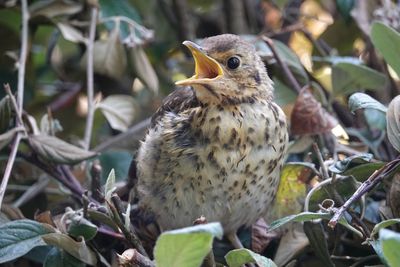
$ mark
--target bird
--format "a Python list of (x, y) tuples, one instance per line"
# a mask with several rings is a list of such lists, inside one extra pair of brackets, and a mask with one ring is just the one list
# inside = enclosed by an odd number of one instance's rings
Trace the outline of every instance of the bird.
[(199, 45), (191, 41), (183, 42), (194, 58), (195, 72), (192, 77), (176, 82), (177, 88), (165, 98), (159, 109), (153, 115), (149, 129), (139, 148), (136, 159), (137, 177), (137, 187), (139, 198), (139, 206), (154, 213), (157, 222), (162, 231), (191, 226), (196, 219), (203, 216), (210, 222), (220, 222), (224, 230), (224, 234), (236, 249), (243, 247), (237, 236), (237, 230), (241, 227), (250, 226), (260, 218), (268, 216), (280, 182), (280, 175), (288, 142), (287, 124), (285, 114), (273, 100), (273, 82), (268, 75), (265, 65), (257, 53), (254, 46), (235, 34), (223, 34), (206, 38)]

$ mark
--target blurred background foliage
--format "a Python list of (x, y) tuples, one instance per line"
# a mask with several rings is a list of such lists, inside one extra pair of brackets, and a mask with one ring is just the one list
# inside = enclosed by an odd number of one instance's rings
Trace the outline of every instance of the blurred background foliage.
[[(386, 106), (400, 91), (399, 73), (400, 29), (400, 2), (385, 0), (358, 1), (352, 0), (220, 0), (216, 1), (180, 0), (87, 0), (28, 0), (30, 16), (24, 97), (24, 110), (35, 118), (40, 132), (48, 132), (78, 147), (82, 146), (88, 111), (87, 96), (87, 49), (91, 6), (98, 6), (99, 13), (94, 45), (94, 69), (95, 109), (93, 133), (89, 148), (97, 152), (102, 179), (99, 185), (92, 185), (90, 167), (78, 165), (71, 169), (72, 175), (86, 188), (91, 188), (91, 194), (104, 183), (111, 169), (115, 169), (117, 192), (127, 202), (127, 191), (134, 185), (127, 179), (130, 162), (149, 122), (148, 118), (160, 104), (163, 98), (173, 90), (175, 81), (193, 75), (193, 59), (180, 43), (185, 40), (199, 41), (203, 38), (228, 32), (238, 34), (255, 45), (275, 84), (275, 99), (291, 120), (291, 145), (288, 161), (292, 162), (284, 167), (282, 178), (283, 189), (278, 194), (279, 205), (275, 209), (277, 218), (301, 212), (306, 201), (307, 211), (318, 211), (326, 199), (335, 199), (335, 189), (340, 193), (342, 202), (348, 199), (373, 172), (396, 158), (399, 140), (386, 136), (387, 115)], [(295, 226), (287, 235), (272, 236), (265, 233), (265, 224), (261, 223), (249, 233), (241, 233), (244, 239), (251, 237), (252, 244), (261, 254), (271, 241), (272, 248), (263, 254), (273, 258), (277, 264), (291, 266), (362, 266), (364, 256), (369, 256), (371, 265), (381, 262), (371, 248), (363, 247), (359, 238), (342, 229), (329, 231), (320, 224), (307, 226), (299, 231)], [(51, 210), (52, 214), (73, 214), (64, 210), (66, 206), (80, 207), (70, 196), (70, 189), (59, 185), (41, 170), (18, 157), (8, 186), (1, 213), (4, 221), (33, 217), (37, 211)], [(0, 0), (0, 84), (9, 83), (12, 89), (16, 89), (19, 52), (21, 44), (21, 10), (18, 0)], [(399, 202), (386, 199), (387, 192), (399, 193), (387, 182), (352, 211), (364, 214), (363, 237), (369, 236), (364, 228), (370, 229), (382, 219), (392, 219), (400, 216), (387, 209), (396, 209)], [(323, 182), (322, 165), (329, 167), (329, 177), (342, 176), (333, 189)], [(316, 139), (325, 161), (319, 162), (316, 155), (311, 155), (312, 144)], [(101, 252), (111, 248), (121, 253), (122, 246), (102, 242)], [(6, 147), (2, 150), (0, 168), (4, 169), (10, 149)], [(306, 193), (313, 187), (325, 188), (312, 195)], [(312, 93), (303, 93), (298, 96), (303, 85), (310, 88)], [(31, 143), (20, 147), (21, 152), (30, 152)], [(217, 248), (225, 252), (230, 249), (220, 244)], [(25, 194), (33, 184), (35, 189), (32, 194)], [(0, 89), (0, 99), (7, 95)], [(296, 81), (291, 80), (285, 65)], [(28, 258), (39, 259), (32, 254)], [(369, 96), (355, 92), (366, 92)]]

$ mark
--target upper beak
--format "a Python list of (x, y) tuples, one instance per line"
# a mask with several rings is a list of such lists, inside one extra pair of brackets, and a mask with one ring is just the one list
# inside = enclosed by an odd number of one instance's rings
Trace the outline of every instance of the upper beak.
[(183, 44), (188, 47), (192, 54), (194, 58), (195, 62), (195, 74), (190, 78), (176, 82), (176, 85), (187, 85), (207, 83), (216, 79), (223, 75), (223, 70), (219, 63), (214, 59), (206, 55), (202, 50), (200, 46), (190, 41), (184, 41)]

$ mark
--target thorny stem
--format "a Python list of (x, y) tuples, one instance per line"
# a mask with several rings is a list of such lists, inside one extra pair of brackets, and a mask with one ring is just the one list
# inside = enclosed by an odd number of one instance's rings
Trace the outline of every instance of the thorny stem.
[(337, 209), (328, 224), (331, 228), (335, 227), (337, 223), (343, 215), (344, 212), (347, 211), (352, 204), (353, 203), (358, 200), (364, 195), (370, 191), (386, 177), (393, 170), (400, 165), (400, 158), (398, 158), (388, 163), (372, 174), (356, 191), (339, 209)]
[(84, 138), (84, 149), (89, 150), (92, 133), (95, 107), (94, 106), (94, 81), (93, 58), (93, 49), (96, 30), (96, 24), (98, 13), (98, 7), (92, 7), (91, 14), (91, 18), (89, 30), (89, 38), (86, 44), (87, 48), (87, 91), (87, 107), (88, 111), (86, 120), (86, 124)]
[(277, 52), (275, 48), (275, 46), (272, 40), (272, 39), (269, 38), (265, 36), (262, 36), (263, 41), (264, 40), (271, 50), (277, 62), (282, 68), (288, 80), (292, 85), (296, 92), (297, 90), (298, 94), (301, 90), (301, 87), (299, 83), (297, 81), (287, 65), (281, 58)]

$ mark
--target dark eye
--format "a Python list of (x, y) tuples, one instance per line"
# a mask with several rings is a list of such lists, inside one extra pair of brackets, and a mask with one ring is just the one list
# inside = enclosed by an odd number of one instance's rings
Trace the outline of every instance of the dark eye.
[(240, 63), (240, 59), (238, 57), (234, 56), (235, 57), (230, 57), (227, 62), (227, 64), (228, 68), (233, 69), (235, 69), (239, 67)]

